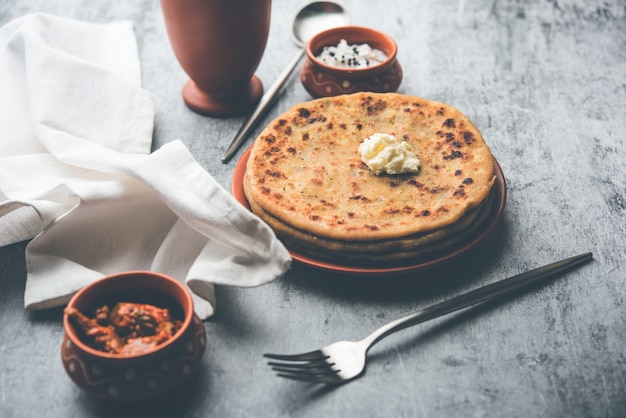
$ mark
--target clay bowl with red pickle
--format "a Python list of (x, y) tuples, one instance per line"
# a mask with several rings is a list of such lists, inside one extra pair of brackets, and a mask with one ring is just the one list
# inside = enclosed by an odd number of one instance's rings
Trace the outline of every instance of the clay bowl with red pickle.
[[(358, 26), (344, 26), (323, 31), (312, 37), (306, 45), (306, 58), (300, 70), (300, 80), (309, 94), (315, 98), (334, 96), (359, 92), (374, 92), (381, 93), (397, 91), (403, 76), (402, 69), (397, 59), (397, 46), (394, 40), (386, 34), (370, 28)], [(328, 60), (324, 61), (320, 56), (325, 48), (338, 46), (343, 39), (351, 47), (364, 44), (383, 53), (386, 57), (380, 61), (371, 61), (364, 66), (358, 66)]]
[(96, 397), (114, 401), (135, 401), (147, 399), (160, 395), (176, 387), (188, 378), (201, 363), (206, 346), (206, 333), (204, 325), (194, 312), (193, 300), (184, 285), (172, 278), (162, 274), (145, 271), (131, 271), (107, 276), (88, 285), (74, 295), (65, 309), (63, 321), (64, 333), (61, 350), (62, 363), (69, 377), (82, 389)]

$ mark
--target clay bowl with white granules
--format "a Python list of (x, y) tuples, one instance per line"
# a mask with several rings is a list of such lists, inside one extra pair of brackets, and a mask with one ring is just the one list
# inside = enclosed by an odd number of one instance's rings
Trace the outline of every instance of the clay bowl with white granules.
[(358, 26), (345, 26), (327, 30), (320, 33), (311, 38), (306, 47), (306, 59), (300, 70), (300, 80), (307, 91), (315, 98), (333, 96), (358, 92), (374, 92), (381, 93), (397, 91), (403, 76), (402, 69), (396, 57), (397, 53), (397, 45), (391, 37), (379, 31), (370, 28)]
[(145, 271), (133, 271), (111, 275), (90, 284), (74, 295), (65, 309), (63, 321), (64, 333), (61, 350), (62, 362), (68, 375), (80, 388), (97, 397), (117, 401), (136, 401), (161, 395), (177, 386), (187, 379), (201, 363), (206, 346), (206, 333), (204, 325), (194, 312), (193, 300), (184, 285), (172, 278), (162, 274)]

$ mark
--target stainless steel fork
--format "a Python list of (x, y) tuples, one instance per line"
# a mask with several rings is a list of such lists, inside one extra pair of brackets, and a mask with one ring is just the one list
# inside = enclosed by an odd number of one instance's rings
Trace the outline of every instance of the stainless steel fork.
[(391, 334), (406, 328), (447, 314), (509, 293), (531, 283), (554, 276), (559, 273), (591, 260), (594, 256), (589, 252), (565, 259), (482, 287), (421, 310), (391, 322), (381, 327), (360, 341), (344, 341), (336, 342), (320, 349), (306, 353), (294, 355), (266, 354), (263, 356), (273, 361), (267, 362), (278, 376), (301, 381), (317, 383), (341, 383), (355, 378), (361, 374), (365, 368), (367, 352), (373, 345)]

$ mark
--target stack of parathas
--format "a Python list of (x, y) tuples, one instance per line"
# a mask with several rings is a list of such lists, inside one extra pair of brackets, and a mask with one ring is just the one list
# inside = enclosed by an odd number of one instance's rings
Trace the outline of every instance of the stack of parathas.
[[(492, 155), (479, 131), (468, 118), (450, 105), (395, 93), (359, 93), (315, 100), (295, 106), (268, 125), (254, 143), (247, 164), (244, 179), (244, 192), (253, 212), (269, 224), (288, 248), (308, 257), (347, 264), (367, 265), (373, 263), (405, 261), (453, 246), (479, 228), (491, 210), (495, 177)], [(363, 139), (375, 133), (386, 133), (407, 141), (423, 164), (418, 174), (375, 175), (361, 160), (358, 148)]]

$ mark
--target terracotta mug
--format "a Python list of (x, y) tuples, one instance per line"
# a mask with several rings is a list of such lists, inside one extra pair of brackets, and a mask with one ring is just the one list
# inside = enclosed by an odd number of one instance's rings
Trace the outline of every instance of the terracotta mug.
[(271, 0), (161, 0), (161, 6), (167, 31), (175, 56), (190, 79), (185, 85), (182, 93), (184, 102), (194, 111), (208, 116), (228, 116), (243, 113), (255, 105), (260, 99), (263, 93), (263, 86), (258, 77), (254, 75), (264, 52), (268, 36), (270, 22)]

